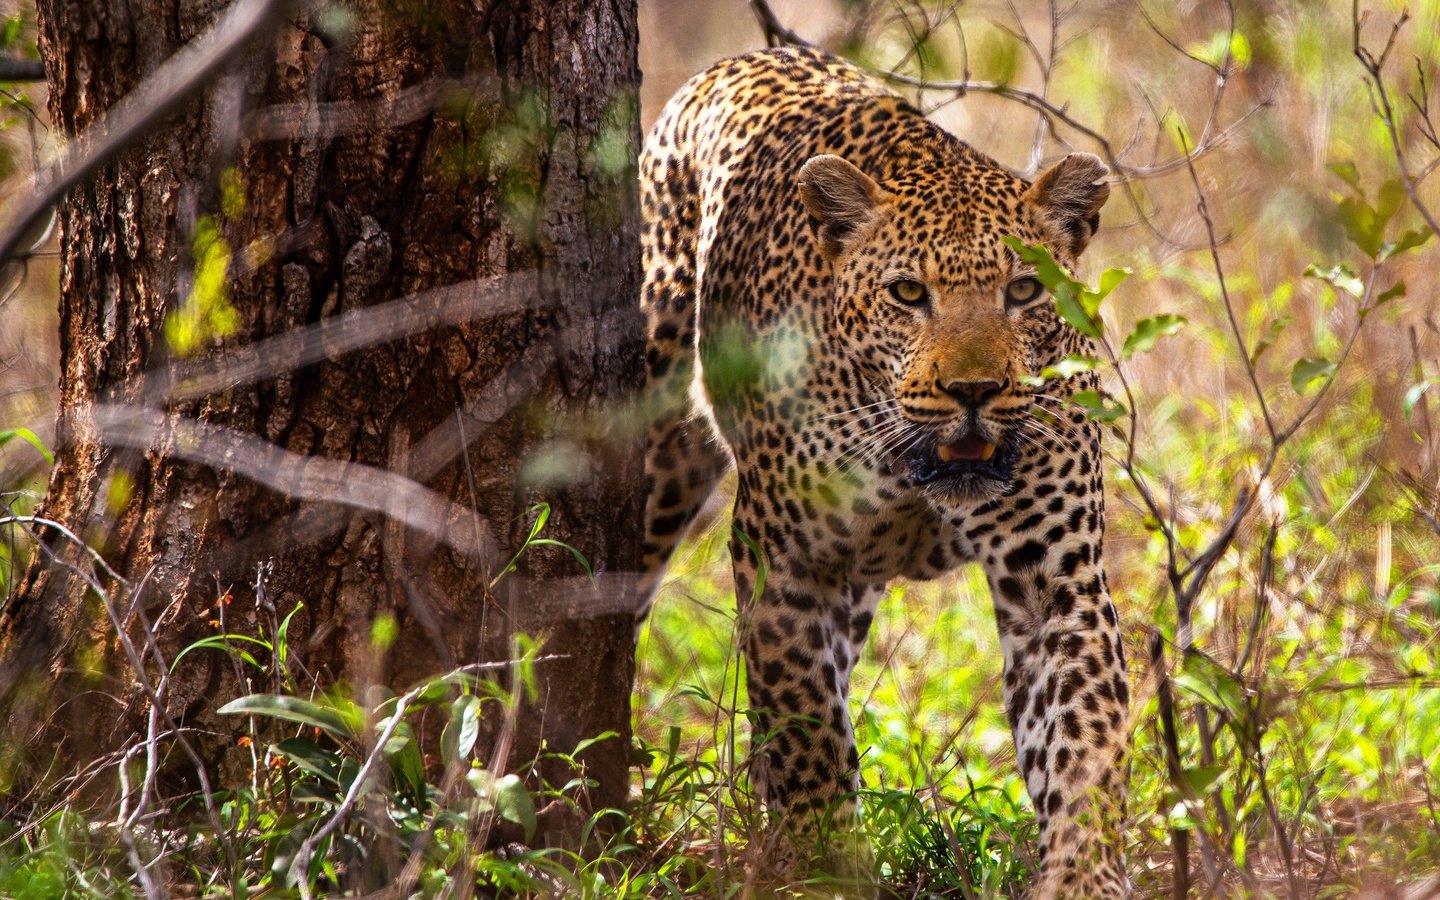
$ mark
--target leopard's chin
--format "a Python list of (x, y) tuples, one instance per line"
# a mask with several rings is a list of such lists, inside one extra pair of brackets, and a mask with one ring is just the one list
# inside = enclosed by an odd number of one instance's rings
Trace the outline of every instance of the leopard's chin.
[(1004, 494), (1012, 482), (1018, 455), (1016, 448), (1003, 442), (994, 443), (977, 434), (969, 434), (946, 442), (938, 440), (924, 441), (906, 453), (903, 459), (903, 466), (911, 481), (935, 503), (945, 505), (989, 500)]

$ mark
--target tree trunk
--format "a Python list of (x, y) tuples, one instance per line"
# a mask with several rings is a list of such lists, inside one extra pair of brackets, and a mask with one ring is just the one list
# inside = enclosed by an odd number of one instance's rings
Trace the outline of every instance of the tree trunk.
[[(196, 640), (219, 632), (255, 634), (303, 604), (290, 626), (291, 668), (328, 685), (403, 687), (458, 664), (510, 659), (515, 631), (545, 636), (537, 701), (523, 708), (514, 734), (492, 735), (514, 766), (533, 758), (543, 737), (557, 751), (608, 730), (620, 734), (585, 751), (597, 805), (620, 805), (627, 789), (633, 602), (626, 577), (589, 579), (564, 546), (531, 546), (505, 575), (543, 501), (552, 512), (542, 535), (575, 547), (598, 573), (635, 572), (643, 495), (639, 433), (613, 412), (642, 379), (632, 162), (638, 142), (635, 3), (576, 0), (418, 1), (363, 0), (279, 23), (167, 125), (111, 162), (62, 204), (61, 446), (42, 514), (85, 539), (123, 581), (96, 570), (112, 609), (79, 577), (92, 563), (55, 528), (36, 526), (45, 546), (0, 624), (0, 710), (10, 721), (4, 786), (31, 785), (57, 753), (63, 768), (131, 744), (144, 730), (145, 699), (112, 612), (156, 685), (161, 665)], [(40, 0), (38, 14), (54, 127), (76, 135), (218, 17), (206, 0)], [(188, 652), (165, 687), (164, 706), (177, 722), (202, 729), (193, 740), (211, 773), (224, 771), (235, 723), (213, 714), (222, 702), (270, 684), (242, 682), (232, 659), (217, 651)], [(348, 342), (338, 317), (405, 297), (415, 315), (364, 320), (385, 339)]]

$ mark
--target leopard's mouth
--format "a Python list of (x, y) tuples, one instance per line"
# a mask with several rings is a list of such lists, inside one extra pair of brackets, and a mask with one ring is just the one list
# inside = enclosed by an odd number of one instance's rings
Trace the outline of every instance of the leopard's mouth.
[(1010, 481), (1013, 474), (1016, 452), (1003, 443), (997, 444), (978, 434), (971, 433), (943, 441), (938, 438), (922, 442), (905, 453), (900, 463), (902, 468), (917, 485), (952, 493), (963, 494), (987, 492)]

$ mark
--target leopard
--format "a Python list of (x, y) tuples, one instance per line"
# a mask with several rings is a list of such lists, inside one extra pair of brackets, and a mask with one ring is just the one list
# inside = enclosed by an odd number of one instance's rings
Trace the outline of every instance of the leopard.
[[(934, 580), (977, 562), (988, 580), (1003, 659), (1003, 704), (1038, 827), (1038, 860), (1027, 897), (1130, 897), (1123, 839), (1129, 732), (1126, 662), (1103, 562), (1104, 500), (1100, 425), (1073, 398), (1097, 387), (1097, 375), (1054, 368), (1068, 356), (1097, 353), (1094, 342), (1057, 311), (1056, 300), (1037, 276), (1035, 246), (1071, 272), (1098, 229), (1111, 172), (1096, 155), (1074, 151), (1028, 181), (934, 123), (910, 102), (858, 67), (820, 49), (793, 46), (755, 51), (718, 62), (680, 87), (649, 131), (639, 159), (647, 437), (642, 621), (663, 581), (667, 561), (733, 469), (730, 550), (739, 611), (737, 634), (752, 716), (751, 781), (799, 859), (815, 849), (805, 836), (859, 819), (859, 755), (849, 707), (850, 677), (890, 582)], [(863, 839), (839, 861), (821, 852), (807, 859), (832, 870), (871, 865)]]

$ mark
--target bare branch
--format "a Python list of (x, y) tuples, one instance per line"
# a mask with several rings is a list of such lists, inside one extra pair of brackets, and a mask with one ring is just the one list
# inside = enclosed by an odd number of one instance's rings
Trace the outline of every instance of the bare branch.
[[(1205, 226), (1212, 263), (1216, 276), (1228, 322), (1247, 375), (1257, 400), (1272, 442), (1276, 439), (1276, 428), (1257, 377), (1249, 348), (1239, 327), (1234, 308), (1219, 255), (1213, 220), (1210, 214), (1208, 204), (1193, 164), (1193, 157), (1186, 153), (1187, 168), (1197, 196), (1197, 210)], [(1181, 133), (1180, 138), (1183, 144), (1185, 136)]]
[(39, 82), (47, 80), (43, 65), (39, 60), (29, 60), (14, 58), (0, 59), (0, 82)]
[(751, 0), (751, 8), (766, 38), (767, 46), (776, 47), (784, 45), (805, 46), (813, 46), (813, 44), (785, 26), (780, 21), (766, 0)]
[(241, 0), (227, 10), (211, 28), (176, 53), (146, 78), (137, 89), (119, 101), (85, 132), (75, 137), (67, 146), (61, 159), (52, 166), (52, 176), (14, 216), (0, 238), (0, 263), (13, 258), (27, 234), (70, 189), (84, 180), (96, 169), (171, 116), (223, 66), (251, 44), (255, 38), (281, 23), (295, 0)]
[(155, 403), (197, 398), (274, 376), (373, 345), (418, 334), (436, 328), (533, 309), (540, 305), (537, 275), (531, 271), (522, 271), (441, 287), (344, 314), (244, 346), (225, 348), (219, 357), (182, 366), (174, 376), (159, 375), (160, 387), (150, 392), (149, 401)]
[[(251, 141), (298, 140), (327, 141), (368, 130), (396, 128), (417, 121), (432, 112), (437, 101), (451, 91), (475, 92), (484, 86), (480, 80), (456, 80), (438, 79), (405, 88), (392, 97), (382, 97), (365, 101), (339, 101), (312, 106), (302, 103), (273, 105), (256, 110), (248, 116), (242, 130), (244, 138)], [(498, 79), (485, 79), (489, 83), (499, 86)]]
[(240, 474), (293, 498), (336, 503), (380, 513), (446, 544), (467, 557), (479, 555), (485, 563), (499, 558), (491, 528), (468, 510), (412, 480), (383, 469), (343, 460), (304, 456), (283, 449), (260, 438), (194, 420), (172, 419), (158, 410), (114, 405), (98, 405), (89, 409), (102, 441), (115, 445), (147, 450), (163, 443), (167, 455)]
[(1411, 172), (1404, 151), (1404, 144), (1398, 132), (1393, 109), (1383, 77), (1384, 64), (1394, 46), (1399, 32), (1409, 17), (1408, 11), (1403, 11), (1393, 24), (1385, 45), (1377, 57), (1363, 45), (1361, 38), (1361, 19), (1358, 9), (1358, 0), (1354, 1), (1352, 8), (1353, 53), (1365, 70), (1375, 110), (1384, 123), (1404, 189), (1413, 206), (1434, 234), (1440, 235), (1440, 222), (1419, 196), (1417, 186), (1418, 181)]

